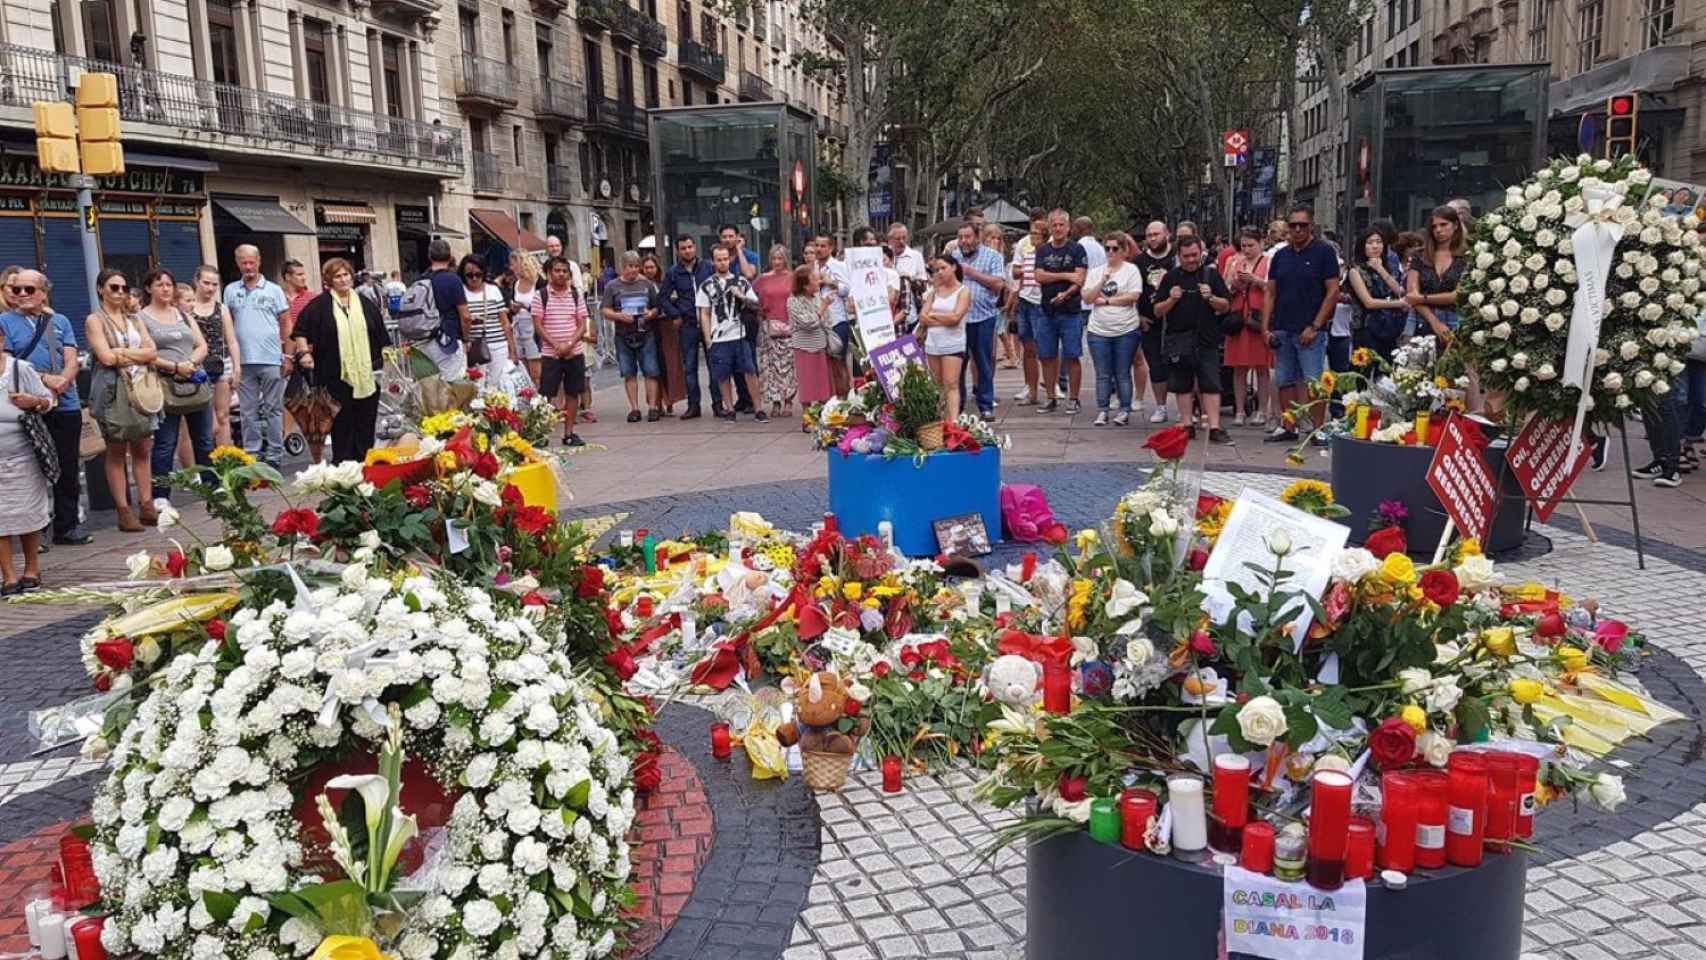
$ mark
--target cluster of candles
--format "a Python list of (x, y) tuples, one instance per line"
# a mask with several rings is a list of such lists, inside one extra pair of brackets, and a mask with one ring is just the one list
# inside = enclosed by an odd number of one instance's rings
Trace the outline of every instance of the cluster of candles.
[[(715, 759), (727, 761), (732, 757), (732, 738), (730, 726), (727, 722), (717, 721), (710, 724), (711, 753)], [(898, 755), (891, 754), (884, 757), (881, 762), (883, 791), (896, 794), (902, 790), (903, 772), (903, 762)]]
[(60, 839), (60, 855), (50, 874), (50, 889), (46, 896), (34, 898), (25, 905), (25, 918), (29, 943), (45, 960), (106, 960), (107, 955), (99, 940), (105, 917), (87, 916), (82, 912), (100, 899), (100, 886), (93, 869), (91, 853), (87, 841), (68, 830)]
[(620, 531), (618, 538), (619, 544), (625, 548), (631, 548), (637, 544), (641, 546), (642, 550), (645, 569), (648, 574), (656, 573), (658, 569), (657, 554), (657, 547), (658, 541), (655, 535), (645, 528), (641, 528), (632, 531), (626, 530)]
[[(1307, 835), (1297, 826), (1278, 832), (1271, 822), (1250, 818), (1251, 764), (1243, 755), (1221, 754), (1214, 761), (1212, 809), (1204, 809), (1204, 781), (1192, 775), (1169, 778), (1170, 843), (1175, 855), (1192, 860), (1212, 852), (1233, 856), (1247, 870), (1289, 880), (1305, 879), (1320, 890), (1337, 890), (1346, 879), (1368, 879), (1379, 869), (1405, 874), (1417, 868), (1480, 865), (1487, 843), (1499, 848), (1532, 835), (1539, 760), (1523, 754), (1494, 751), (1459, 751), (1452, 754), (1446, 770), (1422, 769), (1389, 771), (1382, 775), (1382, 802), (1378, 818), (1352, 816), (1353, 777), (1342, 771), (1320, 771), (1311, 778)], [(1088, 830), (1095, 839), (1141, 851), (1145, 846), (1145, 833), (1158, 801), (1151, 791), (1133, 788), (1118, 797), (1093, 800)]]

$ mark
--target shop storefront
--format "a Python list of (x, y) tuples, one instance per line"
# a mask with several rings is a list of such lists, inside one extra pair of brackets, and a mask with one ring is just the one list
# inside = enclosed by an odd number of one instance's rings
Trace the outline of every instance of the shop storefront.
[(222, 278), (227, 282), (239, 276), (235, 263), (235, 249), (241, 245), (253, 245), (259, 250), (263, 269), (269, 276), (277, 276), (278, 267), (286, 257), (284, 238), (288, 236), (318, 237), (317, 231), (284, 208), (277, 195), (245, 195), (217, 193), (211, 195), (218, 262)]
[(429, 267), (428, 248), (433, 238), (441, 237), (452, 240), (466, 239), (466, 234), (442, 224), (434, 224), (432, 217), (432, 208), (426, 205), (397, 203), (394, 208), (394, 215), (399, 257), (398, 266), (403, 280), (410, 281), (426, 272)]
[[(148, 271), (160, 266), (186, 280), (204, 260), (199, 225), (206, 199), (202, 172), (137, 166), (120, 175), (97, 178), (95, 227), (103, 266), (123, 270), (134, 284)], [(0, 264), (30, 265), (43, 271), (54, 284), (53, 306), (72, 320), (81, 337), (82, 319), (92, 309), (75, 195), (64, 176), (42, 173), (31, 155), (9, 155), (0, 160)]]
[(320, 263), (336, 257), (348, 260), (358, 273), (368, 268), (369, 259), (370, 229), (378, 217), (373, 208), (364, 203), (327, 200), (315, 204), (316, 225)]

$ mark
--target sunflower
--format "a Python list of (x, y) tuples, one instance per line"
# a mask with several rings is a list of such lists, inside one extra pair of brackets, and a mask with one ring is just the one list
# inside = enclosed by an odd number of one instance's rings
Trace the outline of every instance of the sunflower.
[(404, 452), (401, 448), (393, 447), (377, 447), (369, 450), (364, 459), (364, 464), (369, 466), (379, 464), (396, 464), (404, 461)]
[(231, 461), (243, 466), (251, 465), (256, 462), (256, 458), (239, 447), (231, 445), (222, 445), (215, 448), (210, 455), (210, 462), (216, 465), (223, 465), (223, 461)]
[(1322, 372), (1318, 382), (1321, 391), (1325, 394), (1329, 394), (1333, 393), (1336, 387), (1336, 375), (1332, 370), (1327, 370)]
[(1204, 513), (1197, 521), (1198, 532), (1210, 546), (1214, 545), (1222, 531), (1234, 505), (1234, 501), (1223, 499), (1210, 510)]
[(1296, 480), (1286, 487), (1281, 496), (1282, 502), (1312, 514), (1335, 503), (1331, 488), (1328, 484), (1318, 480), (1304, 478)]
[(1359, 368), (1370, 366), (1374, 360), (1374, 354), (1369, 348), (1363, 347), (1354, 349), (1350, 357), (1352, 366)]

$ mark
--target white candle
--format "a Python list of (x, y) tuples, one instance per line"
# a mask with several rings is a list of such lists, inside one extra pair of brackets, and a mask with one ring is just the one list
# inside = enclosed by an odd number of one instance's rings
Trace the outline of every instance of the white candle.
[(1204, 804), (1204, 786), (1202, 780), (1192, 777), (1177, 777), (1168, 780), (1169, 805), (1173, 813), (1171, 838), (1174, 852), (1187, 854), (1199, 852), (1207, 847), (1206, 816)]
[(51, 900), (44, 898), (32, 901), (26, 905), (25, 915), (29, 942), (32, 947), (39, 947), (41, 943), (40, 934), (40, 918), (52, 912), (52, 904)]
[(624, 548), (631, 548), (634, 544), (634, 534), (632, 530), (622, 530), (619, 534), (619, 543)]
[(62, 960), (67, 957), (64, 927), (65, 917), (57, 912), (39, 915), (40, 951), (44, 960)]
[(889, 521), (885, 520), (878, 523), (878, 537), (886, 547), (893, 548), (893, 524)]
[(62, 929), (63, 939), (67, 960), (79, 960), (74, 933), (74, 928), (79, 924), (84, 922), (88, 919), (80, 914), (70, 914), (65, 917)]

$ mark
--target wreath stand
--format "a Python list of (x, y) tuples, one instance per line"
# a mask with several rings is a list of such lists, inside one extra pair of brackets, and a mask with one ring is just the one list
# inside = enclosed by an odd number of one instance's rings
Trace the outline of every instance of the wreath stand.
[[(1593, 542), (1598, 542), (1598, 537), (1581, 506), (1594, 505), (1628, 508), (1630, 515), (1638, 569), (1645, 571), (1644, 540), (1640, 523), (1626, 426), (1627, 418), (1619, 419), (1618, 429), (1628, 496), (1627, 500), (1587, 499), (1566, 495), (1558, 501), (1575, 506), (1587, 537)], [(1532, 528), (1533, 514), (1531, 510), (1528, 515), (1528, 526)], [(1501, 482), (1504, 466), (1501, 462)]]

